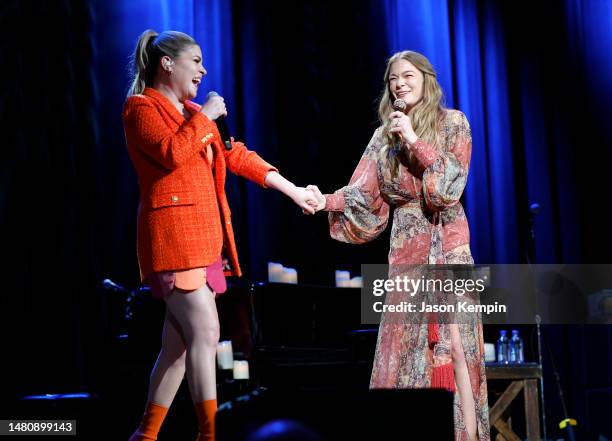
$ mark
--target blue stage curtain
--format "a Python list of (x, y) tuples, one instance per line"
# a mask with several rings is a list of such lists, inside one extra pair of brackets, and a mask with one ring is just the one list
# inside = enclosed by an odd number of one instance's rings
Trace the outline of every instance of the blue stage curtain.
[[(242, 100), (238, 102), (242, 113), (242, 122), (238, 133), (246, 142), (248, 146), (272, 164), (278, 164), (278, 129), (275, 125), (273, 116), (275, 113), (273, 95), (274, 87), (270, 67), (265, 63), (270, 57), (271, 45), (270, 36), (263, 24), (266, 23), (265, 11), (254, 2), (247, 1), (241, 3), (240, 15), (238, 19), (240, 30), (240, 40), (235, 43), (242, 49), (237, 54), (240, 63), (239, 86), (242, 93)], [(275, 192), (266, 192), (256, 185), (247, 181), (245, 185), (245, 210), (248, 215), (245, 240), (248, 253), (243, 253), (243, 265), (247, 275), (261, 280), (267, 277), (266, 261), (277, 260), (279, 246), (277, 233), (281, 224), (281, 196)], [(285, 171), (281, 169), (279, 173), (287, 175)]]
[(437, 72), (438, 80), (444, 91), (448, 107), (457, 108), (465, 113), (471, 125), (473, 140), (473, 150), (469, 181), (465, 193), (465, 206), (472, 231), (471, 240), (474, 255), (477, 262), (517, 262), (519, 258), (519, 248), (514, 189), (513, 161), (506, 82), (503, 35), (499, 31), (499, 11), (491, 7), (486, 7), (484, 20), (480, 20), (477, 0), (462, 0), (451, 2), (444, 0), (407, 2), (398, 0), (387, 0), (385, 4), (387, 17), (389, 54), (403, 50), (414, 50), (422, 53), (430, 59)]
[[(538, 202), (540, 210), (536, 218), (536, 260), (540, 262), (578, 262), (585, 251), (580, 241), (589, 237), (591, 224), (580, 219), (579, 195), (590, 189), (575, 178), (577, 159), (585, 159), (580, 149), (586, 138), (610, 146), (609, 116), (612, 100), (612, 25), (612, 3), (608, 1), (567, 0), (564, 4), (546, 1), (528, 14), (522, 14), (510, 5), (478, 0), (415, 0), (411, 1), (385, 0), (385, 7), (389, 53), (409, 49), (424, 53), (436, 67), (449, 107), (455, 107), (466, 113), (473, 130), (473, 154), (469, 181), (465, 194), (465, 204), (471, 227), (473, 252), (478, 262), (523, 262), (528, 228), (528, 205)], [(583, 146), (602, 160), (609, 157), (609, 148), (595, 154), (600, 145)], [(502, 16), (504, 8), (522, 20), (510, 21)], [(607, 172), (592, 162), (594, 179)], [(588, 124), (582, 112), (593, 112)], [(548, 22), (550, 29), (542, 28), (543, 21)], [(509, 78), (509, 71), (516, 73), (516, 78)], [(508, 35), (515, 39), (507, 45)], [(514, 64), (514, 70), (509, 68), (510, 59)]]

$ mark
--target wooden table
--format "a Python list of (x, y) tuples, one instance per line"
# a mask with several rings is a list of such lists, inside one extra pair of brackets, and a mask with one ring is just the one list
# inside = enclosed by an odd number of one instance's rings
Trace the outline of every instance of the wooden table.
[(486, 363), (486, 380), (511, 380), (506, 389), (489, 410), (490, 425), (496, 428), (502, 436), (498, 440), (517, 441), (522, 440), (511, 428), (508, 422), (504, 417), (504, 412), (521, 391), (524, 391), (525, 410), (527, 439), (531, 441), (537, 441), (541, 440), (540, 429), (538, 388), (537, 382), (542, 378), (542, 370), (540, 365), (536, 363), (508, 364)]

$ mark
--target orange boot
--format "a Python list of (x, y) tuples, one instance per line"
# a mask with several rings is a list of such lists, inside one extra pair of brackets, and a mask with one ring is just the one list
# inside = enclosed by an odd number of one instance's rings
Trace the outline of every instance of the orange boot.
[(157, 440), (158, 433), (168, 411), (168, 408), (149, 402), (147, 406), (140, 425), (136, 431), (132, 435), (129, 439), (129, 441), (144, 441)]
[(215, 441), (215, 418), (217, 407), (217, 399), (212, 399), (210, 400), (206, 400), (195, 404), (195, 408), (200, 432), (196, 441)]

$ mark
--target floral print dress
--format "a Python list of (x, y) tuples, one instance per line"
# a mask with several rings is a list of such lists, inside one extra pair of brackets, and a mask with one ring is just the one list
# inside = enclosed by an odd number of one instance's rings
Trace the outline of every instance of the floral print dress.
[[(420, 139), (411, 147), (408, 156), (396, 148), (388, 149), (380, 127), (376, 130), (347, 186), (326, 197), (326, 209), (329, 213), (330, 233), (334, 239), (344, 242), (359, 244), (375, 239), (386, 227), (389, 219), (390, 206), (394, 206), (389, 254), (390, 278), (394, 277), (393, 270), (404, 264), (473, 264), (469, 243), (469, 229), (464, 211), (459, 201), (467, 180), (471, 151), (471, 131), (465, 115), (461, 111), (448, 109), (444, 114), (437, 146), (432, 146)], [(384, 313), (380, 324), (370, 388), (412, 388), (445, 387), (451, 390), (455, 388), (452, 370), (450, 326), (441, 322), (434, 323), (424, 314), (419, 324), (398, 323)], [(457, 324), (468, 369), (475, 407), (479, 441), (490, 440), (482, 326), (479, 315), (473, 314)], [(455, 435), (457, 440), (468, 440), (460, 401), (455, 393), (454, 407)], [(400, 155), (401, 165), (396, 176), (392, 176), (388, 160), (388, 155)]]

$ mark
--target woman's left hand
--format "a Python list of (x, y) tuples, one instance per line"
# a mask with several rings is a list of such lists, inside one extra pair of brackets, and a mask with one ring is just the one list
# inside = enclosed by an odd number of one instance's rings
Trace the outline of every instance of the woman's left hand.
[(418, 138), (416, 134), (413, 129), (411, 119), (409, 116), (400, 111), (395, 111), (390, 114), (389, 132), (398, 134), (402, 139), (412, 145)]

